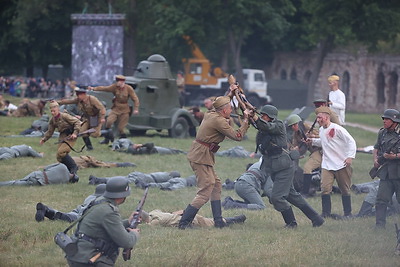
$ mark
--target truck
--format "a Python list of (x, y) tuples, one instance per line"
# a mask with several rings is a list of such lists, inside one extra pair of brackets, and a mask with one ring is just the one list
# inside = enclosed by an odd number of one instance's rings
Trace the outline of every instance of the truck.
[[(179, 100), (179, 94), (176, 82), (172, 75), (169, 64), (163, 56), (158, 54), (155, 54), (148, 57), (148, 59), (140, 62), (134, 72), (133, 76), (126, 76), (126, 84), (133, 87), (140, 101), (139, 114), (134, 114), (130, 116), (127, 128), (132, 135), (144, 135), (147, 130), (154, 130), (158, 131), (167, 130), (170, 137), (177, 138), (185, 138), (190, 136), (194, 136), (195, 130), (198, 125), (197, 121), (189, 111), (180, 107)], [(111, 108), (113, 96), (111, 93), (98, 91), (90, 92), (106, 104), (106, 108)]]
[[(228, 74), (219, 67), (213, 67), (212, 63), (206, 58), (196, 43), (194, 43), (190, 36), (184, 35), (183, 37), (191, 48), (193, 58), (186, 58), (182, 59), (184, 69), (185, 87), (185, 105), (201, 105), (204, 99), (211, 96), (215, 96), (224, 95), (228, 89)], [(257, 107), (268, 103), (272, 103), (272, 99), (267, 93), (267, 88), (268, 84), (266, 80), (264, 71), (259, 69), (243, 69), (244, 84), (242, 86), (250, 103)]]

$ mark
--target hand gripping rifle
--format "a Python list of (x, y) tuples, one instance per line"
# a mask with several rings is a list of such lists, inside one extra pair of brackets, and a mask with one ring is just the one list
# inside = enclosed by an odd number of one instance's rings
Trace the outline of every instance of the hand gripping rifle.
[[(61, 140), (60, 140), (53, 144), (59, 144), (64, 143), (68, 145), (70, 149), (77, 153), (81, 153), (86, 145), (83, 146), (80, 150), (80, 151), (75, 150), (67, 141), (69, 140), (67, 136), (65, 139)], [(93, 128), (91, 128), (87, 130), (79, 133), (77, 136), (77, 138), (86, 134), (90, 134), (95, 132), (97, 131)]]
[[(386, 165), (387, 161), (384, 157), (382, 153), (381, 157), (380, 155), (377, 160), (380, 165), (381, 166), (375, 167), (375, 166), (370, 169), (369, 174), (372, 180), (373, 179), (377, 176), (379, 170), (385, 165)], [(383, 153), (390, 153), (392, 149), (394, 149), (399, 142), (400, 141), (400, 137), (386, 152)]]
[[(129, 227), (127, 228), (136, 229), (141, 220), (141, 216), (144, 204), (148, 193), (149, 187), (146, 187), (146, 188), (142, 197), (137, 207), (131, 223)], [(129, 249), (124, 249), (122, 254), (124, 261), (130, 260), (132, 248), (127, 248)]]
[[(240, 87), (238, 82), (237, 82), (235, 77), (231, 74), (230, 74), (228, 78), (229, 85), (234, 84), (238, 86), (238, 89), (234, 91), (234, 94), (238, 102), (240, 108), (244, 113), (244, 110), (248, 109), (253, 111), (259, 115), (261, 115), (257, 110), (247, 99), (242, 88)], [(249, 118), (250, 123), (257, 129), (259, 129), (258, 128), (253, 118)]]

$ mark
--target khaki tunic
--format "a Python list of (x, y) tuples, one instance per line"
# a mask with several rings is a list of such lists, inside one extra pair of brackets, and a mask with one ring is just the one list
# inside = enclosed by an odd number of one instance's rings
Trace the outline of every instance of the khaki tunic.
[(113, 93), (115, 98), (114, 99), (112, 109), (117, 115), (119, 115), (123, 113), (129, 113), (130, 111), (128, 103), (129, 98), (131, 98), (134, 103), (134, 110), (138, 110), (139, 108), (140, 103), (138, 98), (134, 90), (130, 85), (124, 84), (124, 87), (121, 89), (116, 83), (109, 86), (99, 86), (92, 89), (95, 91), (104, 91)]
[(66, 113), (60, 113), (59, 116), (51, 118), (49, 124), (48, 131), (44, 135), (43, 140), (46, 141), (51, 138), (56, 128), (60, 132), (59, 141), (63, 140), (69, 144), (69, 146), (63, 142), (58, 144), (57, 159), (60, 163), (62, 160), (62, 158), (66, 156), (71, 150), (70, 145), (72, 148), (76, 141), (77, 140), (65, 140), (72, 133), (78, 135), (81, 128), (80, 126), (81, 124), (80, 120)]
[(17, 117), (34, 116), (41, 117), (43, 112), (44, 104), (39, 100), (33, 100), (25, 103), (20, 104), (15, 112), (12, 113), (12, 116)]
[[(182, 216), (183, 212), (183, 210), (178, 211), (171, 213), (161, 212), (163, 211), (158, 210), (154, 210), (150, 212), (149, 213), (150, 221), (148, 224), (152, 226), (160, 225), (161, 226), (166, 226), (177, 227)], [(197, 214), (193, 220), (192, 223), (193, 226), (206, 227), (213, 227), (214, 225), (214, 220), (210, 218), (207, 218)]]
[(88, 101), (81, 101), (77, 98), (72, 99), (68, 99), (57, 101), (60, 105), (69, 104), (77, 104), (78, 109), (82, 111), (84, 115), (82, 122), (81, 129), (82, 133), (90, 128), (89, 121), (90, 117), (96, 116), (98, 119), (98, 126), (94, 127), (96, 131), (89, 135), (93, 137), (97, 137), (101, 135), (101, 130), (102, 124), (100, 121), (105, 118), (106, 110), (103, 104), (94, 96), (89, 95)]
[(78, 166), (79, 169), (94, 167), (94, 168), (99, 167), (103, 167), (108, 168), (113, 167), (117, 167), (117, 164), (115, 163), (108, 163), (98, 160), (91, 156), (80, 156), (78, 157), (72, 157), (75, 162)]
[(241, 141), (246, 132), (249, 127), (248, 123), (243, 123), (239, 129), (235, 131), (229, 124), (228, 120), (226, 119), (216, 111), (213, 110), (206, 113), (196, 135), (196, 139), (192, 144), (187, 157), (196, 176), (198, 189), (197, 194), (190, 204), (194, 207), (199, 209), (209, 200), (220, 200), (222, 187), (220, 179), (216, 174), (213, 167), (215, 163), (215, 158), (214, 153), (210, 151), (209, 147), (196, 141), (197, 140), (210, 144), (215, 143), (217, 144), (221, 142), (227, 137), (237, 141)]

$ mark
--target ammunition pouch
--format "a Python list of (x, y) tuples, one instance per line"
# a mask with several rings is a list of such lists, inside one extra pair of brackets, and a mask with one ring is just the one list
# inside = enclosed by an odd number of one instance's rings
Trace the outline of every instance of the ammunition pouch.
[(89, 116), (88, 120), (89, 122), (89, 126), (90, 128), (94, 128), (98, 126), (99, 124), (99, 119), (97, 115), (95, 116)]
[(64, 232), (60, 232), (56, 234), (54, 238), (55, 243), (64, 251), (67, 256), (72, 256), (76, 254), (78, 250), (77, 243), (77, 239), (74, 237), (71, 238), (71, 237)]
[(113, 242), (108, 242), (102, 239), (96, 239), (82, 233), (77, 233), (77, 235), (78, 239), (82, 239), (87, 241), (93, 244), (94, 245), (96, 250), (109, 258), (113, 261), (115, 262), (116, 259), (118, 255), (118, 249), (117, 245)]
[(60, 133), (60, 136), (62, 134), (68, 136), (72, 134), (73, 134), (74, 130), (72, 129), (66, 129), (66, 130)]
[(289, 153), (289, 155), (292, 160), (296, 160), (300, 159), (300, 154), (298, 150), (291, 150)]

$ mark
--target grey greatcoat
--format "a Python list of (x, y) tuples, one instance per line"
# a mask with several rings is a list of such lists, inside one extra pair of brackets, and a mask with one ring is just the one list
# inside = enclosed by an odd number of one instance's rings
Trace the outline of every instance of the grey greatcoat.
[(36, 152), (31, 146), (28, 146), (24, 144), (25, 145), (18, 145), (10, 147), (0, 147), (0, 160), (21, 157), (30, 157), (28, 156), (35, 157), (43, 157), (40, 153)]
[(68, 183), (70, 178), (70, 174), (66, 166), (60, 163), (55, 163), (57, 164), (52, 164), (47, 166), (41, 171), (36, 171), (32, 172), (26, 176), (22, 179), (3, 182), (0, 182), (0, 186), (15, 185), (28, 185), (26, 186), (35, 185), (61, 184)]

